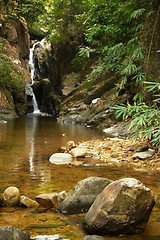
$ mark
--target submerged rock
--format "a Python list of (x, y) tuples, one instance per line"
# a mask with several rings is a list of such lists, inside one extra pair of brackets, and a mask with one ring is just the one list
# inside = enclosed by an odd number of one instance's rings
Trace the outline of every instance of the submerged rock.
[(83, 240), (103, 240), (105, 239), (101, 236), (95, 235), (88, 235), (84, 237)]
[(107, 234), (131, 234), (138, 233), (143, 231), (149, 219), (150, 214), (155, 203), (155, 199), (150, 189), (145, 187), (141, 182), (133, 178), (125, 178), (120, 180), (115, 181), (107, 186), (99, 195), (96, 199), (86, 215), (84, 220), (83, 227), (86, 232), (90, 234), (106, 235)]
[(153, 149), (148, 149), (148, 151), (138, 152), (132, 155), (134, 156), (131, 156), (135, 159), (136, 158), (143, 159), (141, 160), (152, 157), (155, 153), (155, 150)]
[(10, 186), (12, 187), (9, 187), (4, 191), (3, 195), (3, 199), (6, 206), (10, 206), (10, 207), (18, 205), (20, 201), (20, 193), (18, 188), (16, 187)]
[(20, 197), (20, 205), (23, 206), (30, 208), (35, 208), (39, 206), (39, 204), (35, 201), (23, 195)]
[(59, 193), (57, 193), (41, 194), (37, 196), (36, 197), (35, 199), (37, 202), (38, 203), (42, 206), (48, 209), (53, 208), (53, 207), (57, 208), (59, 203), (63, 201), (65, 198), (67, 193), (65, 192), (67, 191), (63, 191)]
[(5, 227), (0, 227), (0, 239), (3, 240), (31, 240), (31, 239), (28, 234), (15, 227), (11, 226), (3, 226)]
[(64, 239), (65, 240), (63, 237), (57, 234), (53, 235), (39, 235), (35, 237), (32, 238), (32, 240), (63, 240)]
[(70, 151), (73, 156), (76, 157), (85, 157), (87, 154), (87, 149), (85, 148), (76, 147), (76, 148), (71, 149), (71, 151)]
[(74, 141), (68, 141), (66, 145), (67, 145), (67, 149), (69, 150), (75, 147), (76, 147), (76, 145)]
[(99, 193), (109, 184), (112, 182), (112, 181), (106, 178), (96, 177), (90, 177), (78, 182), (76, 186), (69, 192), (64, 200), (64, 201), (61, 202), (58, 208), (59, 211), (65, 214), (73, 214), (78, 213), (87, 212), (90, 207)]
[(64, 164), (69, 164), (71, 163), (73, 159), (71, 154), (67, 153), (55, 153), (49, 158), (49, 162), (53, 164), (59, 165)]
[(112, 126), (108, 128), (103, 130), (103, 132), (104, 132), (108, 135), (106, 136), (114, 137), (118, 137), (119, 135), (119, 133), (115, 130), (113, 126)]
[[(51, 193), (49, 194), (41, 194), (35, 197), (35, 199), (37, 202), (38, 203), (42, 206), (48, 209), (55, 207), (55, 205), (59, 205), (58, 204), (58, 193)], [(56, 203), (57, 201), (57, 204)]]

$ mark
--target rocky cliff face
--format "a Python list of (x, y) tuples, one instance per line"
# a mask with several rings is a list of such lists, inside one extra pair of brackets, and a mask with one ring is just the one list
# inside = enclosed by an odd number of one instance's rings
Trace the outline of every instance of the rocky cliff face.
[(94, 62), (88, 63), (88, 68), (84, 70), (79, 68), (81, 66), (76, 67), (71, 64), (76, 54), (76, 47), (79, 44), (75, 42), (66, 42), (62, 44), (52, 45), (49, 48), (47, 43), (45, 44), (41, 42), (37, 43), (34, 52), (36, 70), (33, 87), (41, 112), (46, 112), (57, 116), (59, 121), (70, 123), (77, 123), (102, 128), (109, 127), (116, 123), (113, 111), (109, 108), (120, 102), (125, 102), (131, 97), (127, 92), (118, 97), (115, 94), (115, 83), (119, 80), (114, 74), (106, 75), (102, 78), (95, 79), (91, 86), (86, 86), (84, 80), (88, 70)]
[(34, 60), (35, 70), (33, 88), (38, 104), (39, 108), (41, 112), (45, 112), (56, 116), (59, 114), (60, 106), (63, 97), (62, 90), (62, 86), (63, 78), (67, 73), (71, 71), (71, 62), (75, 54), (75, 45), (70, 42), (66, 42), (62, 44), (57, 44), (53, 45), (49, 43), (44, 39), (40, 41), (34, 43)]
[[(80, 83), (81, 79), (77, 79), (77, 74), (72, 73), (68, 78), (63, 81), (63, 87), (64, 85), (63, 91), (66, 92), (66, 86), (71, 86), (70, 92), (66, 95), (61, 103), (60, 108), (59, 117), (59, 121), (70, 123), (77, 123), (82, 124), (87, 126), (96, 127), (103, 129), (111, 126), (117, 123), (114, 117), (114, 111), (110, 108), (120, 102), (126, 102), (130, 97), (129, 93), (125, 93), (118, 97), (116, 96), (114, 87), (117, 79), (114, 75), (110, 77), (109, 76), (96, 83), (90, 88), (86, 88), (83, 83)], [(71, 84), (74, 80), (74, 85)]]
[(96, 79), (92, 86), (85, 86), (84, 81), (84, 76), (87, 72), (88, 69), (82, 70), (73, 66), (72, 61), (76, 54), (76, 42), (66, 42), (62, 44), (52, 45), (48, 48), (48, 44), (42, 41), (37, 43), (34, 52), (34, 58), (36, 69), (34, 80), (33, 88), (41, 111), (56, 115), (60, 121), (72, 123), (78, 123), (93, 126), (98, 126), (101, 128), (110, 126), (116, 122), (114, 118), (113, 113), (109, 108), (120, 101), (122, 102), (129, 98), (129, 95), (125, 93), (121, 97), (117, 98), (114, 88), (118, 79), (112, 74), (101, 79)]
[(30, 80), (28, 69), (28, 58), (29, 54), (30, 40), (26, 23), (22, 18), (18, 20), (4, 20), (1, 14), (0, 21), (0, 56), (1, 60), (0, 63), (0, 114), (1, 118), (13, 117), (17, 115), (24, 114), (26, 111), (25, 82)]

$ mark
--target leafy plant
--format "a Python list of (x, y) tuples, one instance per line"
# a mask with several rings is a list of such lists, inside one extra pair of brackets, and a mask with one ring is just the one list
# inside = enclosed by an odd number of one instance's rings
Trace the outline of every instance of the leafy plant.
[(159, 148), (160, 146), (160, 108), (159, 110), (158, 105), (160, 102), (160, 94), (158, 93), (157, 92), (160, 90), (160, 83), (154, 82), (145, 82), (146, 85), (147, 83), (147, 88), (149, 92), (156, 92), (155, 97), (155, 99), (153, 100), (155, 104), (149, 106), (144, 103), (140, 103), (134, 102), (134, 104), (132, 105), (128, 103), (126, 104), (122, 104), (112, 107), (115, 111), (115, 115), (117, 119), (120, 119), (125, 120), (129, 119), (130, 121), (128, 129), (134, 131), (133, 136), (133, 137), (142, 139), (146, 139), (150, 141), (154, 145)]
[(46, 11), (44, 15), (39, 18), (39, 20), (44, 27), (45, 25), (45, 27), (49, 34), (49, 39), (53, 42), (62, 42), (67, 40), (74, 36), (78, 35), (81, 31), (82, 25), (78, 23), (77, 16), (82, 14), (85, 10), (85, 5), (82, 0), (69, 0), (61, 1), (63, 0), (48, 1), (46, 0), (45, 9)]
[[(87, 49), (95, 49), (98, 59), (95, 69), (91, 69), (90, 73), (86, 77), (86, 81), (92, 82), (94, 85), (94, 78), (96, 79), (108, 73), (112, 72), (118, 76), (120, 76), (116, 86), (116, 93), (117, 95), (124, 89), (130, 85), (135, 86), (127, 90), (131, 91), (134, 96), (134, 100), (139, 101), (143, 101), (143, 83), (145, 76), (144, 70), (142, 66), (145, 58), (145, 51), (140, 39), (141, 32), (145, 19), (148, 17), (153, 1), (148, 2), (144, 1), (131, 0), (127, 1), (122, 0), (114, 1), (107, 1), (103, 0), (99, 1), (94, 0), (90, 1), (83, 1), (86, 6), (86, 12), (78, 15), (77, 20), (81, 22), (83, 26), (85, 41), (79, 50), (79, 55), (81, 55), (81, 50), (86, 49), (86, 41), (87, 43)], [(83, 53), (87, 53), (89, 58), (89, 51), (83, 51)], [(85, 57), (83, 60), (85, 65)]]
[(33, 23), (42, 12), (44, 12), (44, 5), (45, 1), (41, 0), (9, 0), (5, 1), (1, 1), (3, 2), (2, 6), (2, 10), (5, 15), (6, 18), (19, 18), (20, 16), (25, 18), (26, 19), (28, 23)]
[(156, 103), (158, 105), (160, 102), (160, 83), (158, 82), (144, 82), (144, 84), (148, 85), (146, 87), (148, 91), (148, 92), (152, 92), (154, 97), (153, 102), (154, 103)]

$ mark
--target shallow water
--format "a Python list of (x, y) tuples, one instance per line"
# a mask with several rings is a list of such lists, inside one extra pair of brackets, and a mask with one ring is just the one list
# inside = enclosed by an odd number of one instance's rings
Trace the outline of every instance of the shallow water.
[[(24, 118), (18, 118), (14, 120), (10, 120), (7, 124), (0, 123), (0, 195), (9, 186), (14, 186), (18, 187), (21, 193), (33, 199), (39, 194), (65, 190), (68, 191), (79, 181), (87, 177), (94, 176), (106, 177), (115, 180), (125, 177), (135, 177), (141, 181), (154, 192), (157, 200), (146, 229), (143, 233), (132, 236), (110, 237), (108, 236), (104, 239), (118, 240), (120, 239), (125, 240), (129, 239), (133, 240), (155, 240), (160, 239), (160, 180), (158, 172), (145, 172), (135, 171), (129, 168), (108, 166), (102, 167), (88, 166), (77, 166), (79, 167), (65, 165), (61, 166), (51, 165), (48, 160), (52, 153), (59, 152), (61, 146), (65, 146), (68, 141), (73, 140), (77, 144), (79, 141), (102, 138), (106, 136), (97, 130), (81, 126), (59, 123), (51, 117), (42, 117), (33, 115), (29, 115)], [(29, 209), (13, 208), (0, 208), (0, 226), (12, 225), (28, 232), (33, 236), (44, 234), (51, 235), (58, 234), (70, 239), (82, 239), (85, 234), (81, 228), (81, 221), (84, 217), (79, 215), (63, 216), (50, 210), (45, 211)]]

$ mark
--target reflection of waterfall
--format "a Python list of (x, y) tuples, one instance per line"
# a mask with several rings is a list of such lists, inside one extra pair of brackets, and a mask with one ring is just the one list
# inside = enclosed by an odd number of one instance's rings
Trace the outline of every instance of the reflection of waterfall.
[[(38, 42), (34, 44), (32, 48), (30, 48), (29, 62), (29, 66), (32, 82), (32, 84), (34, 84), (35, 72), (36, 72), (35, 63), (34, 54), (35, 48), (38, 43)], [(31, 86), (30, 87), (31, 88), (30, 90), (32, 93), (32, 98), (33, 109), (34, 111), (32, 112), (37, 114), (40, 113), (40, 110), (39, 110), (37, 101), (33, 90)]]
[(41, 167), (40, 168), (41, 164), (41, 156), (39, 160), (39, 153), (38, 148), (43, 146), (39, 145), (39, 137), (37, 133), (39, 132), (40, 128), (39, 124), (40, 124), (39, 120), (40, 120), (39, 116), (35, 115), (28, 115), (28, 117), (26, 119), (26, 125), (25, 123), (26, 129), (26, 144), (28, 155), (29, 166), (30, 176), (34, 179), (38, 178), (40, 181), (41, 186), (42, 184), (42, 182), (48, 181), (48, 178), (50, 181), (50, 174), (48, 173), (46, 173), (46, 169)]
[(30, 119), (27, 119), (26, 130), (26, 136), (27, 144), (29, 148), (28, 154), (29, 160), (30, 172), (33, 173), (35, 169), (34, 168), (34, 163), (35, 147), (35, 134), (37, 126), (37, 120), (38, 120), (36, 116)]

